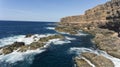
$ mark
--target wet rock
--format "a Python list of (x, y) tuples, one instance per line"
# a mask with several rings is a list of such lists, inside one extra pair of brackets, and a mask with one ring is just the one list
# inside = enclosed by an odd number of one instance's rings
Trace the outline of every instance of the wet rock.
[(76, 57), (75, 62), (77, 66), (78, 67), (92, 67), (88, 62), (83, 59), (77, 58)]
[(120, 58), (120, 51), (118, 50), (114, 50), (110, 51), (108, 51), (106, 52), (114, 57), (119, 58)]
[(61, 35), (54, 35), (52, 36), (44, 37), (39, 39), (39, 42), (43, 42), (41, 43), (47, 42), (52, 39), (63, 39), (65, 38)]
[(27, 38), (32, 36), (34, 34), (27, 34), (25, 37)]
[(55, 30), (59, 32), (63, 32), (68, 33), (72, 35), (74, 35), (78, 33), (78, 31), (80, 28), (78, 23), (69, 23), (71, 24), (67, 23), (62, 23), (56, 27)]
[(46, 44), (38, 42), (34, 42), (29, 45), (30, 47), (29, 46), (30, 50), (34, 50), (38, 48), (42, 47)]
[(90, 62), (91, 60), (91, 64), (92, 63), (97, 67), (114, 67), (114, 65), (112, 61), (100, 55), (92, 54), (94, 53), (85, 52), (87, 53), (83, 53), (82, 56), (89, 60)]
[(25, 44), (24, 42), (14, 42), (13, 44), (5, 46), (6, 47), (2, 47), (2, 51), (0, 51), (4, 54), (8, 54), (11, 53), (15, 50), (16, 50), (21, 47), (26, 45)]

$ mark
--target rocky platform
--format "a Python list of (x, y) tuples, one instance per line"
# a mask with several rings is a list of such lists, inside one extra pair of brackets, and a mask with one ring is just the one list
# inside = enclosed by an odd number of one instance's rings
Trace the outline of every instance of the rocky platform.
[[(94, 54), (95, 53), (84, 52), (86, 53), (82, 53), (81, 56), (85, 58), (79, 58), (75, 59), (75, 61), (77, 65), (77, 67), (94, 67), (92, 66), (99, 67), (114, 67), (114, 65), (112, 61), (100, 55)], [(89, 62), (88, 63), (88, 61), (89, 61)]]

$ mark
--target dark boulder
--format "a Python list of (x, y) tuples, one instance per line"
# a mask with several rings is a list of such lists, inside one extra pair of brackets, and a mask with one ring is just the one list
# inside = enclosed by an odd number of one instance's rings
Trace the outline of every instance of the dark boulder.
[(34, 34), (27, 34), (25, 37), (27, 38), (32, 36)]

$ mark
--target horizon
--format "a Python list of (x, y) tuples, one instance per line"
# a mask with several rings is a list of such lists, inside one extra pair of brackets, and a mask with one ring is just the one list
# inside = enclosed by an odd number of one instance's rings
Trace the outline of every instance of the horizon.
[(48, 1), (50, 0), (40, 0), (36, 1), (28, 0), (30, 1), (24, 0), (0, 0), (0, 22), (1, 20), (8, 21), (38, 21), (36, 22), (43, 21), (58, 22), (60, 21), (60, 18), (68, 16), (77, 15), (79, 15), (84, 14), (84, 10), (85, 11), (96, 6), (100, 4), (102, 4), (110, 0), (98, 0), (100, 1), (96, 0), (89, 1), (81, 0), (64, 0), (66, 1), (62, 0), (58, 1), (54, 0)]

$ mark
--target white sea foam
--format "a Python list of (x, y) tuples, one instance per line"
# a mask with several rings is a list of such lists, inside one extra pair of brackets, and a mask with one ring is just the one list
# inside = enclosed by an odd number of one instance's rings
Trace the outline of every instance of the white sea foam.
[(55, 27), (46, 27), (46, 29), (53, 30), (55, 30)]
[(89, 52), (94, 53), (98, 55), (101, 55), (109, 59), (114, 63), (115, 67), (120, 67), (120, 59), (113, 57), (109, 55), (105, 52), (100, 50), (94, 50), (87, 48), (80, 48), (72, 47), (74, 48), (70, 48), (69, 52), (72, 53), (78, 54), (79, 55), (83, 52)]
[(40, 39), (38, 38), (47, 37), (51, 35), (55, 35), (53, 34), (49, 34), (43, 35), (45, 34), (38, 35), (40, 34), (36, 34), (30, 37), (26, 38), (25, 39), (25, 35), (19, 35), (11, 37), (4, 38), (0, 39), (0, 47), (7, 45), (9, 45), (15, 42), (23, 42), (27, 45), (35, 41), (38, 41)]
[(54, 39), (50, 40), (52, 42), (56, 45), (62, 44), (60, 45), (67, 43), (71, 43), (71, 41), (67, 40), (63, 40), (65, 41), (58, 39)]
[(88, 35), (88, 34), (80, 32), (78, 32), (78, 33), (74, 35), (79, 36), (84, 36)]
[[(50, 43), (59, 44), (69, 43), (71, 42), (67, 40), (63, 41), (59, 39), (52, 39), (48, 41), (44, 46), (45, 47), (39, 48), (41, 49), (32, 50), (28, 50), (25, 52), (17, 52), (17, 50), (9, 54), (5, 55), (0, 55), (0, 59), (1, 63), (3, 60), (3, 62), (14, 63), (18, 61), (22, 61), (26, 60), (30, 63), (32, 63), (33, 58), (34, 60), (34, 55), (39, 54), (37, 53), (41, 53), (46, 50), (44, 49), (41, 48), (47, 48), (50, 44)], [(11, 37), (1, 39), (2, 42), (1, 43), (2, 45), (6, 45), (11, 44), (17, 41), (20, 42), (25, 42), (27, 44), (31, 43), (35, 40), (33, 39), (39, 40), (39, 38), (46, 37), (53, 35), (56, 35), (54, 34), (40, 35), (36, 34), (35, 35), (31, 36), (33, 37), (25, 38), (25, 35), (22, 35)], [(8, 43), (3, 43), (6, 42)]]
[(76, 38), (73, 38), (71, 37), (66, 36), (64, 37), (68, 40), (76, 40)]
[(17, 36), (9, 37), (0, 39), (0, 48), (2, 46), (9, 45), (15, 42), (20, 39), (26, 37), (23, 35), (19, 35)]
[(32, 63), (33, 58), (34, 60), (34, 55), (39, 54), (37, 53), (41, 53), (46, 50), (35, 49), (37, 50), (29, 50), (25, 52), (19, 52), (15, 51), (9, 54), (5, 55), (0, 55), (0, 61), (11, 63), (14, 63), (18, 61), (28, 60), (30, 64), (31, 63)]

